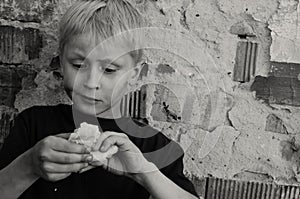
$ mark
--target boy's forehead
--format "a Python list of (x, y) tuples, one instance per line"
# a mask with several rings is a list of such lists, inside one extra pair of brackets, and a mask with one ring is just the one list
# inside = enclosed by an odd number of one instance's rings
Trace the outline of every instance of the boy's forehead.
[(128, 53), (133, 50), (134, 50), (131, 46), (129, 42), (124, 39), (118, 38), (117, 37), (106, 39), (94, 38), (87, 34), (81, 34), (83, 35), (78, 35), (74, 36), (71, 38), (69, 40), (66, 44), (66, 49), (67, 53), (80, 54), (85, 57), (90, 56), (95, 56), (93, 55), (99, 56), (99, 53), (100, 54), (105, 57), (111, 56), (118, 57)]

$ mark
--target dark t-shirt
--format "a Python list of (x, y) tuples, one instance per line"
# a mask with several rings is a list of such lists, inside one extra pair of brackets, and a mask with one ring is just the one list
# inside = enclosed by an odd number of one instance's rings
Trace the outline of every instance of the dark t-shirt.
[[(38, 106), (27, 109), (18, 115), (15, 120), (12, 129), (3, 146), (0, 152), (0, 170), (5, 167), (17, 157), (32, 147), (40, 140), (50, 135), (73, 132), (78, 127), (81, 122), (86, 122), (98, 125), (101, 131), (110, 131), (121, 132), (127, 134), (129, 138), (142, 152), (147, 159), (157, 165), (161, 172), (178, 185), (192, 194), (197, 195), (191, 182), (183, 175), (183, 151), (179, 145), (151, 127), (137, 121), (124, 117), (116, 119), (111, 119), (97, 118), (85, 115), (72, 110), (72, 106), (63, 104), (55, 106)], [(55, 182), (51, 182), (40, 178), (19, 197), (25, 199), (41, 198), (45, 199), (56, 198), (54, 199), (98, 198), (102, 199), (123, 198), (130, 198), (149, 199), (149, 193), (140, 185), (128, 177), (113, 174), (99, 167), (98, 167), (80, 174), (74, 173), (65, 179)]]

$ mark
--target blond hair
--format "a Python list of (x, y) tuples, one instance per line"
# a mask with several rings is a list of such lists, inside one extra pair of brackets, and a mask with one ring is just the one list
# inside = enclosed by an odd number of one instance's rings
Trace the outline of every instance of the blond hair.
[[(135, 29), (141, 28), (145, 24), (141, 15), (128, 1), (124, 0), (79, 0), (68, 9), (61, 20), (60, 24), (59, 33), (60, 33), (59, 40), (59, 50), (62, 54), (66, 44), (73, 36), (83, 34), (90, 34), (91, 38), (95, 41), (100, 40), (104, 40), (121, 33)], [(136, 61), (139, 62), (142, 56), (142, 49), (136, 49), (130, 52), (130, 53)], [(130, 41), (136, 45), (138, 45), (136, 35), (131, 37)]]

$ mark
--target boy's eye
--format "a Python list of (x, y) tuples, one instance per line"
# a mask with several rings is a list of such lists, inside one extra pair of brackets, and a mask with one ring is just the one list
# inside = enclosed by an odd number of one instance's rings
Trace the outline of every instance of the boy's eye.
[(113, 73), (117, 71), (116, 69), (110, 68), (105, 68), (104, 72), (105, 70), (105, 73)]
[(83, 68), (86, 66), (82, 63), (73, 63), (72, 65), (73, 67), (78, 69)]
[(116, 72), (118, 69), (118, 67), (112, 64), (109, 65), (104, 68), (104, 72), (108, 74), (110, 74)]

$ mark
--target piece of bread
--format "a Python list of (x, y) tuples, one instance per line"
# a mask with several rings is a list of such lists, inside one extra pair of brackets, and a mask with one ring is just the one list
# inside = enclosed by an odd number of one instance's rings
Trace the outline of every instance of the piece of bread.
[(93, 163), (97, 162), (101, 162), (105, 163), (109, 157), (110, 158), (113, 155), (118, 152), (118, 147), (114, 145), (109, 148), (106, 152), (100, 152), (99, 149), (102, 143), (98, 143), (98, 140), (101, 134), (99, 130), (98, 126), (90, 124), (83, 122), (77, 130), (76, 128), (73, 134), (72, 132), (68, 140), (71, 141), (71, 142), (84, 145), (90, 152), (93, 156)]
[(81, 123), (79, 128), (77, 129), (75, 129), (74, 133), (71, 134), (68, 140), (77, 144), (81, 144), (85, 146), (89, 151), (96, 150), (98, 150), (94, 148), (101, 133), (100, 132), (98, 128), (98, 126), (89, 124), (85, 122)]

